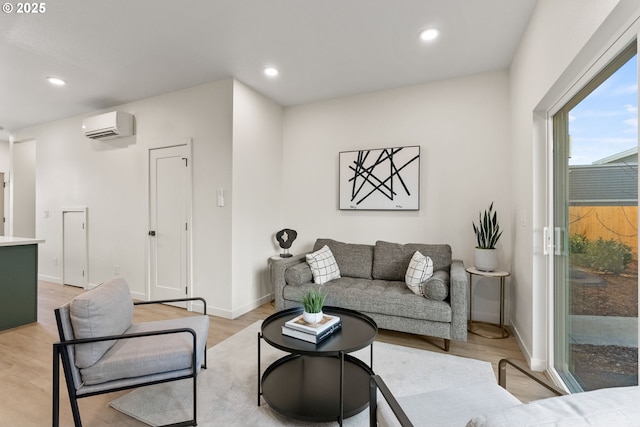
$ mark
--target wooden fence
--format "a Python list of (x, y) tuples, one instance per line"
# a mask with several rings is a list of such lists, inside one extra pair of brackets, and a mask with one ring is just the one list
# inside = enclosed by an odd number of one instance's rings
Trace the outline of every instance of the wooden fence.
[(638, 255), (638, 206), (569, 206), (569, 231), (570, 235), (577, 234), (585, 235), (589, 240), (596, 240), (601, 237), (606, 240), (612, 239), (629, 245), (636, 256)]

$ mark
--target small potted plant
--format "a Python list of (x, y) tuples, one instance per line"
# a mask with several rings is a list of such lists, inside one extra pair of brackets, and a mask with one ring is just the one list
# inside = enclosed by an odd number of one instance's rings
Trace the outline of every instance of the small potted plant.
[(318, 290), (312, 289), (304, 296), (302, 302), (304, 307), (303, 318), (306, 322), (310, 324), (314, 324), (322, 320), (323, 316), (322, 307), (323, 309), (324, 302), (327, 296)]
[(474, 265), (478, 270), (487, 271), (494, 271), (498, 266), (498, 258), (495, 246), (502, 234), (499, 225), (497, 217), (497, 212), (493, 212), (493, 202), (489, 205), (489, 209), (479, 213), (479, 224), (472, 223), (474, 232), (477, 240), (477, 245), (474, 254)]

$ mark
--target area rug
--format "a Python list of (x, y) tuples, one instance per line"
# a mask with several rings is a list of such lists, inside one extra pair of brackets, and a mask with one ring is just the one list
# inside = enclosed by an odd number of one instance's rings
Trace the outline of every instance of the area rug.
[[(257, 345), (261, 322), (259, 321), (208, 350), (208, 369), (202, 371), (198, 378), (198, 423), (199, 427), (230, 426), (335, 426), (337, 423), (308, 423), (291, 420), (274, 412), (261, 398), (261, 406), (257, 406)], [(396, 396), (401, 396), (496, 380), (490, 363), (486, 362), (385, 343), (375, 342), (373, 346), (374, 357), (373, 370), (381, 376)], [(192, 408), (191, 379), (145, 387), (131, 392), (111, 402), (112, 407), (149, 425), (156, 426), (190, 419)], [(261, 341), (261, 372), (271, 363), (286, 354)], [(344, 426), (367, 427), (369, 420), (368, 409), (344, 421)], [(370, 358), (369, 347), (352, 354), (369, 363)]]

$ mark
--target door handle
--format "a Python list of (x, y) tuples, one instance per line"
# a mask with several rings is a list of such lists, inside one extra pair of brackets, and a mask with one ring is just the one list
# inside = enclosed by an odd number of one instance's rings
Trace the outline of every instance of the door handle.
[(151, 236), (156, 236), (156, 231), (152, 230), (148, 232), (148, 235)]

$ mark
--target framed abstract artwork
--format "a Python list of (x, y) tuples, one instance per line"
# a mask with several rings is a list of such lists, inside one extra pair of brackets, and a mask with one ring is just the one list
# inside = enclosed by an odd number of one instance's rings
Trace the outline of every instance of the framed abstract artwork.
[(420, 158), (420, 146), (399, 147), (339, 152), (339, 209), (344, 210), (419, 210)]

